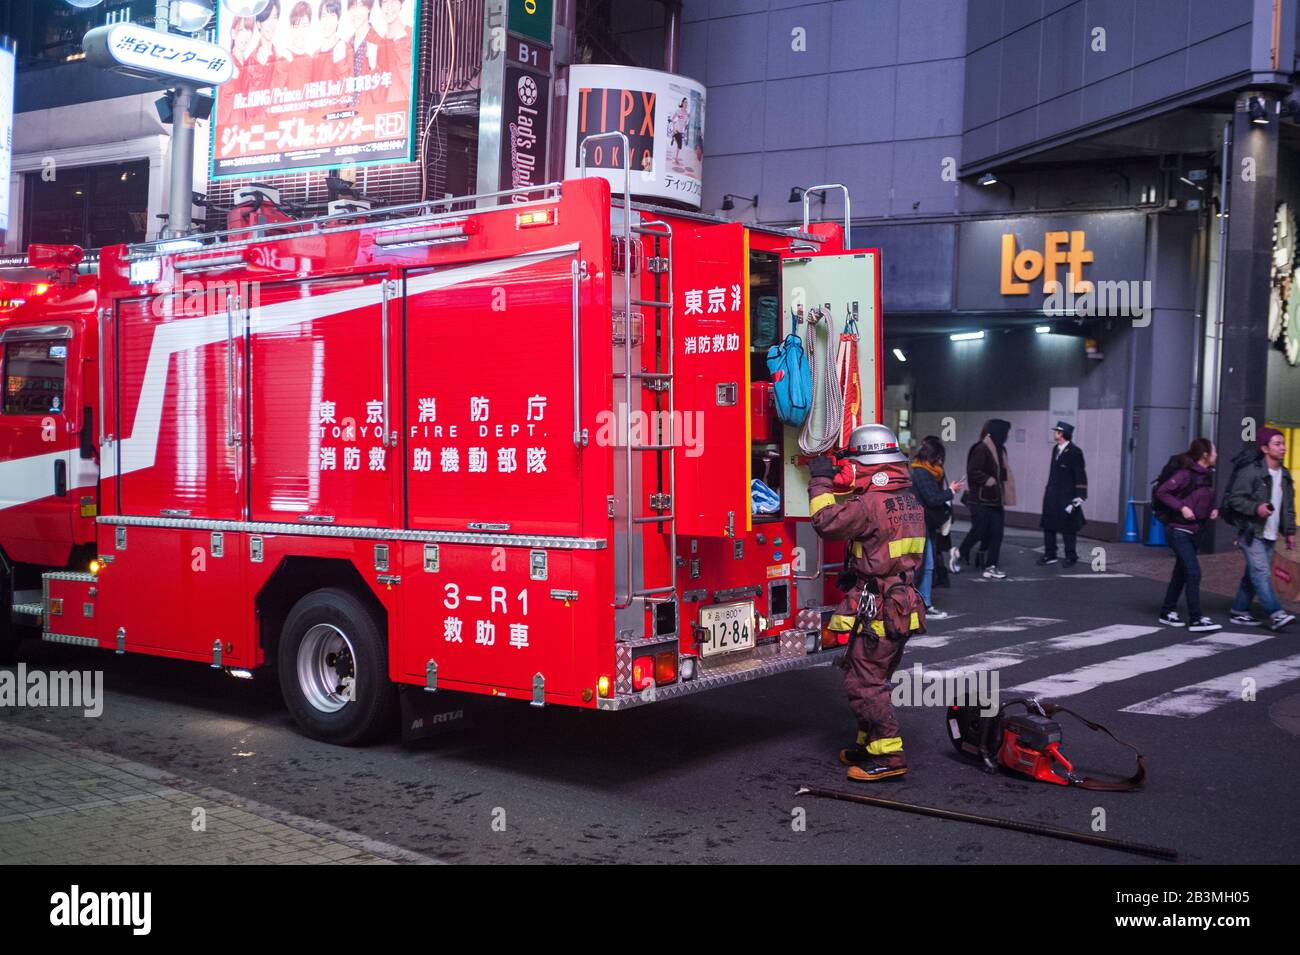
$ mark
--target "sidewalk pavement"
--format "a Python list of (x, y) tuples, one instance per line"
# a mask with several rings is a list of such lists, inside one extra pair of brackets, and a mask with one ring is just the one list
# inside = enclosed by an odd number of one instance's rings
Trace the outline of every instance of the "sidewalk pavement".
[[(221, 864), (225, 863), (356, 864), (431, 863), (437, 860), (262, 804), (175, 775), (0, 719), (0, 864)], [(195, 832), (202, 814), (204, 827)]]

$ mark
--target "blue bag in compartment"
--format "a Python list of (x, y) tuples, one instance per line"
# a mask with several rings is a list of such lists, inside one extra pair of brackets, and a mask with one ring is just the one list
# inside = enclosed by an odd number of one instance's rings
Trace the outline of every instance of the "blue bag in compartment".
[(811, 376), (802, 341), (796, 334), (789, 334), (782, 343), (771, 347), (767, 355), (767, 366), (772, 378), (774, 397), (778, 416), (787, 425), (797, 427), (803, 425), (811, 406)]
[(759, 479), (751, 479), (751, 501), (753, 514), (772, 514), (779, 513), (781, 509), (781, 503), (779, 494)]

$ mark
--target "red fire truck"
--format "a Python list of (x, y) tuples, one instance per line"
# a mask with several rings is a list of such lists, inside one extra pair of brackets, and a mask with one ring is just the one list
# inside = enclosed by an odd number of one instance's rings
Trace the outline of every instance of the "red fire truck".
[[(816, 664), (843, 651), (822, 633), (822, 613), (834, 596), (833, 561), (812, 536), (798, 431), (778, 421), (765, 353), (795, 328), (805, 304), (858, 320), (859, 415), (876, 421), (881, 398), (878, 254), (844, 250), (840, 225), (816, 224), (785, 232), (613, 199), (603, 177), (463, 200), (244, 227), (187, 241), (103, 249), (96, 280), (71, 277), (72, 249), (50, 249), (30, 262), (63, 277), (1, 318), (5, 406), (0, 421), (0, 535), (12, 642), (15, 636), (200, 662), (242, 677), (276, 671), (289, 711), (309, 736), (358, 744), (391, 727), (398, 705), (469, 693), (611, 711)], [(758, 479), (779, 499), (756, 515), (751, 483)]]

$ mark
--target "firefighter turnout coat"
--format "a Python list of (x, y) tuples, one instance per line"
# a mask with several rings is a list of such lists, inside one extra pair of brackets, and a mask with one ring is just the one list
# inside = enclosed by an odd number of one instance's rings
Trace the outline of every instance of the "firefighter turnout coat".
[[(859, 474), (870, 478), (858, 481), (847, 495), (836, 494), (833, 478), (812, 477), (809, 488), (813, 529), (825, 539), (849, 541), (845, 555), (845, 569), (855, 572), (856, 580), (844, 590), (845, 596), (831, 617), (830, 630), (851, 631), (859, 601), (871, 580), (877, 593), (884, 594), (896, 584), (906, 582), (907, 613), (905, 621), (908, 632), (920, 629), (921, 600), (912, 587), (923, 562), (926, 539), (924, 511), (913, 492), (907, 463), (891, 463), (871, 466), (856, 465)], [(884, 636), (884, 622), (879, 608), (871, 626), (877, 636)]]

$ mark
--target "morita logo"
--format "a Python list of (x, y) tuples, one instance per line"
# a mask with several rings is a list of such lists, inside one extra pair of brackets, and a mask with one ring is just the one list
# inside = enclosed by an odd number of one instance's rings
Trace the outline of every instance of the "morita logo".
[(131, 926), (134, 935), (141, 936), (151, 934), (151, 892), (82, 892), (75, 883), (68, 892), (58, 892), (51, 896), (50, 924), (57, 927), (98, 926)]

